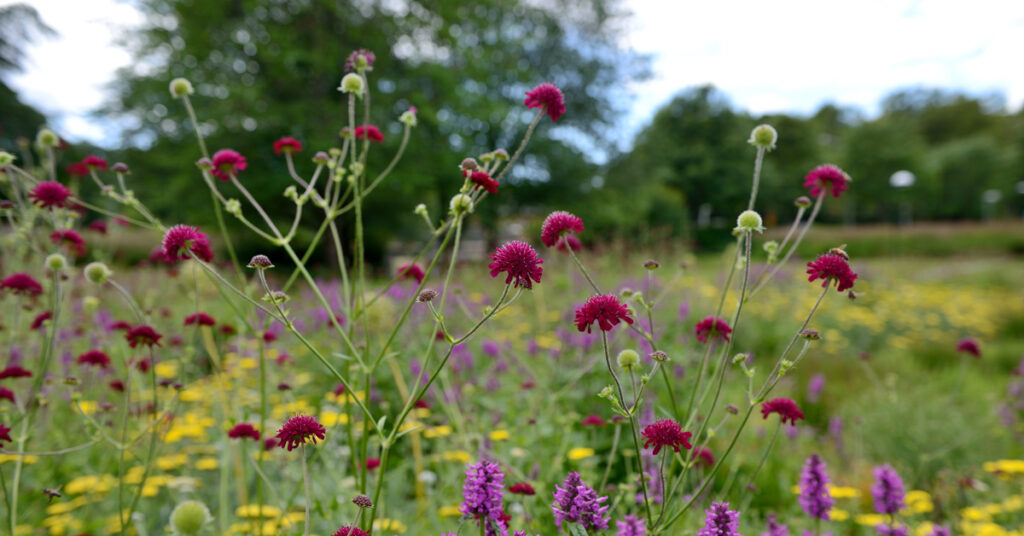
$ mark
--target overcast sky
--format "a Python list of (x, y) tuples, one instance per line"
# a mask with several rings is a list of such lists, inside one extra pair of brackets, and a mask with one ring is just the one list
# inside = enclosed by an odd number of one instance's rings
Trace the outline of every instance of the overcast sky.
[[(870, 115), (876, 113), (880, 99), (893, 89), (915, 85), (961, 89), (976, 93), (1003, 92), (1012, 111), (1019, 110), (1024, 100), (1024, 0), (860, 0), (854, 1), (798, 0), (767, 1), (625, 0), (635, 14), (624, 41), (639, 51), (653, 55), (654, 78), (633, 86), (636, 95), (622, 135), (628, 140), (678, 90), (710, 82), (727, 93), (735, 105), (755, 113), (781, 112), (810, 113), (825, 101), (859, 107)], [(71, 140), (85, 139), (108, 146), (119, 139), (86, 115), (110, 96), (103, 89), (118, 67), (128, 64), (130, 57), (112, 43), (117, 35), (142, 21), (140, 15), (124, 0), (27, 0), (61, 36), (32, 45), (26, 71), (10, 78), (26, 100), (54, 118), (54, 126)]]

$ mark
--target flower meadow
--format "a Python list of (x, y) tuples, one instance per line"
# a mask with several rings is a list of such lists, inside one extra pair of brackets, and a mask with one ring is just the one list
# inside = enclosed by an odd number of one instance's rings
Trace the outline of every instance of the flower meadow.
[[(514, 148), (483, 147), (451, 172), (451, 200), (443, 214), (430, 214), (425, 205), (398, 208), (421, 216), (424, 239), (402, 265), (384, 276), (367, 263), (364, 200), (391, 176), (418, 126), (415, 106), (395, 118), (378, 117), (371, 106), (374, 53), (362, 49), (349, 56), (339, 87), (339, 146), (309, 149), (287, 133), (269, 148), (288, 164), (280, 185), (294, 212), (269, 214), (246, 188), (247, 157), (196, 131), (196, 187), (208, 189), (218, 227), (161, 221), (144, 203), (154, 192), (124, 164), (93, 156), (76, 163), (59, 162), (58, 135), (43, 128), (30, 152), (0, 155), (3, 222), (0, 339), (0, 466), (3, 530), (12, 535), (136, 534), (217, 535), (643, 535), (862, 534), (930, 536), (1020, 534), (1024, 511), (1024, 460), (1020, 460), (1024, 389), (1020, 334), (1024, 312), (1019, 288), (985, 285), (981, 279), (1019, 269), (1013, 260), (997, 260), (987, 269), (953, 263), (925, 275), (915, 262), (862, 259), (839, 243), (809, 259), (794, 255), (826, 203), (834, 203), (858, 183), (844, 169), (826, 163), (791, 181), (797, 217), (769, 241), (758, 201), (761, 169), (786, 134), (761, 124), (750, 135), (752, 170), (749, 201), (737, 209), (732, 243), (722, 254), (697, 257), (675, 246), (642, 259), (609, 246), (582, 248), (587, 223), (566, 206), (538, 220), (530, 233), (497, 245), (483, 264), (464, 259), (464, 234), (478, 206), (501, 193), (535, 130), (559, 121), (571, 96), (545, 82), (524, 93), (522, 105), (533, 115)], [(118, 266), (94, 239), (126, 225), (151, 238), (152, 253), (142, 267)], [(266, 243), (263, 254), (240, 259), (222, 222), (233, 217)], [(193, 125), (203, 110), (189, 80), (174, 79), (168, 87)], [(334, 272), (313, 272), (309, 259), (324, 249), (337, 256)], [(397, 121), (403, 132), (397, 143), (370, 121)], [(317, 229), (300, 229), (304, 212), (322, 218)], [(388, 155), (380, 170), (367, 165), (370, 152)], [(354, 229), (351, 247), (343, 245), (342, 221)], [(103, 195), (99, 204), (82, 199), (87, 188)], [(298, 245), (303, 230), (313, 241)]]

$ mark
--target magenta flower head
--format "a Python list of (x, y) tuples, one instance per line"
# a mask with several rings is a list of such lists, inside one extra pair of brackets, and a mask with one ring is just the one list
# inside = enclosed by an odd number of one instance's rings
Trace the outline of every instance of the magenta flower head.
[(362, 530), (356, 527), (346, 526), (341, 526), (332, 536), (368, 536), (368, 534)]
[(354, 133), (355, 139), (361, 139), (366, 138), (373, 142), (379, 143), (384, 141), (384, 137), (379, 128), (371, 124), (365, 124), (367, 125), (356, 126)]
[(589, 298), (582, 307), (575, 312), (575, 321), (578, 331), (591, 333), (591, 325), (597, 322), (601, 331), (609, 331), (622, 320), (629, 324), (633, 323), (630, 310), (614, 295), (597, 295)]
[(739, 512), (730, 510), (728, 502), (713, 502), (710, 508), (705, 511), (706, 515), (705, 527), (697, 531), (697, 536), (740, 536), (738, 532), (738, 522)]
[(205, 233), (200, 232), (197, 227), (179, 224), (168, 229), (163, 238), (162, 247), (164, 257), (167, 262), (178, 260), (186, 260), (190, 258), (189, 251), (201, 260), (208, 262), (213, 259), (213, 253)]
[(960, 340), (956, 347), (956, 351), (969, 354), (977, 358), (981, 358), (981, 352), (980, 343), (974, 338), (967, 337)]
[(504, 527), (502, 503), (504, 494), (504, 475), (497, 463), (483, 459), (479, 463), (470, 465), (467, 469), (463, 490), (463, 496), (464, 500), (460, 508), (460, 512), (467, 517), (479, 520), (486, 530), (486, 534), (500, 534), (505, 532)]
[(66, 246), (72, 253), (75, 257), (79, 258), (85, 256), (87, 251), (86, 243), (79, 233), (71, 229), (55, 230), (50, 236), (50, 239), (53, 244)]
[(584, 225), (582, 219), (566, 211), (555, 211), (548, 215), (542, 225), (542, 242), (548, 247), (556, 246), (560, 238), (568, 234), (576, 234), (584, 231)]
[(107, 171), (108, 163), (103, 159), (94, 155), (90, 155), (83, 159), (81, 163), (91, 170), (94, 169), (98, 169), (103, 171)]
[(33, 203), (44, 209), (63, 208), (67, 206), (67, 201), (71, 194), (70, 190), (61, 183), (54, 181), (42, 181), (34, 187), (28, 195)]
[(892, 515), (897, 513), (906, 506), (904, 484), (897, 472), (890, 466), (886, 464), (875, 468), (873, 472), (875, 479), (871, 489), (875, 511), (879, 513)]
[(616, 527), (617, 529), (616, 536), (646, 536), (646, 528), (645, 521), (632, 515), (628, 515), (623, 519), (616, 522)]
[(681, 452), (680, 447), (691, 450), (692, 446), (689, 442), (692, 433), (683, 431), (679, 423), (670, 419), (665, 419), (649, 425), (642, 431), (642, 435), (646, 438), (643, 448), (647, 449), (654, 445), (653, 454), (657, 455), (663, 447), (671, 447), (677, 453)]
[(1, 280), (0, 281), (0, 290), (5, 290), (14, 294), (30, 296), (39, 296), (43, 291), (42, 287), (38, 281), (26, 273), (16, 273)]
[(810, 283), (818, 279), (823, 279), (822, 288), (826, 287), (833, 281), (837, 281), (837, 291), (842, 292), (853, 287), (858, 275), (852, 271), (847, 260), (841, 255), (834, 253), (827, 253), (820, 256), (815, 260), (807, 264), (808, 268), (806, 273), (810, 276), (808, 280)]
[(197, 312), (186, 317), (184, 321), (184, 325), (214, 326), (216, 323), (214, 319), (208, 314), (201, 312)]
[(776, 398), (762, 404), (761, 412), (764, 419), (767, 419), (771, 414), (775, 413), (780, 416), (780, 422), (784, 424), (788, 420), (792, 426), (795, 426), (797, 420), (804, 420), (804, 414), (792, 400), (787, 398)]
[(16, 365), (9, 365), (0, 371), (0, 380), (11, 378), (22, 378), (31, 377), (32, 373), (23, 367)]
[(529, 109), (544, 109), (554, 123), (565, 113), (564, 98), (560, 89), (554, 85), (549, 83), (544, 83), (539, 85), (531, 91), (526, 92), (527, 96), (524, 103)]
[(695, 326), (695, 331), (697, 339), (702, 343), (706, 344), (711, 340), (721, 339), (727, 342), (730, 341), (731, 328), (724, 319), (709, 316), (699, 321)]
[(397, 273), (400, 278), (407, 279), (415, 279), (418, 284), (424, 280), (425, 276), (425, 272), (418, 264), (412, 263), (409, 263), (399, 266)]
[(94, 349), (86, 352), (78, 356), (76, 362), (81, 365), (87, 365), (104, 369), (108, 368), (111, 361), (108, 355), (99, 350)]
[(374, 53), (366, 49), (359, 49), (352, 52), (347, 58), (344, 67), (345, 72), (352, 72), (361, 69), (371, 70), (375, 61), (375, 57)]
[(150, 347), (155, 346), (160, 346), (159, 340), (163, 337), (151, 327), (147, 325), (141, 325), (132, 328), (127, 331), (125, 338), (128, 342), (131, 348), (136, 348), (140, 343)]
[(16, 403), (15, 396), (13, 391), (4, 387), (0, 386), (0, 399), (4, 399), (9, 400), (12, 404)]
[(824, 164), (813, 169), (805, 176), (804, 186), (808, 191), (811, 197), (816, 198), (824, 191), (831, 188), (831, 193), (835, 198), (839, 198), (841, 194), (849, 188), (849, 184), (852, 180), (848, 174), (837, 166), (830, 164)]
[(835, 504), (828, 490), (829, 479), (824, 461), (816, 454), (812, 454), (807, 460), (801, 474), (799, 502), (805, 513), (815, 519), (829, 520), (831, 507)]
[(543, 261), (531, 246), (521, 241), (510, 241), (495, 250), (491, 257), (492, 262), (488, 266), (490, 270), (490, 275), (494, 277), (503, 272), (507, 274), (505, 284), (513, 283), (517, 287), (532, 288), (532, 281), (540, 283), (543, 270), (540, 265)]
[(288, 154), (300, 152), (302, 151), (302, 146), (298, 139), (290, 137), (283, 137), (273, 143), (273, 149), (275, 154), (278, 155), (282, 154), (283, 152)]
[(254, 441), (259, 441), (261, 436), (258, 430), (250, 423), (246, 422), (237, 424), (229, 430), (227, 434), (229, 438), (238, 439), (250, 438)]
[(482, 188), (489, 193), (493, 194), (497, 194), (499, 185), (498, 181), (494, 180), (488, 173), (481, 171), (471, 171), (473, 172), (468, 171), (463, 171), (463, 175), (464, 179), (468, 175), (469, 180), (475, 185), (475, 189), (479, 189)]
[(213, 167), (211, 173), (216, 177), (223, 181), (229, 181), (232, 175), (236, 175), (247, 167), (247, 163), (246, 158), (236, 151), (229, 149), (223, 149), (216, 152), (213, 157), (212, 163)]
[(12, 429), (0, 423), (0, 443), (5, 441), (9, 443), (13, 442), (13, 440), (9, 434)]
[(609, 506), (603, 504), (608, 498), (604, 496), (598, 496), (595, 490), (583, 482), (579, 473), (571, 471), (561, 485), (556, 485), (556, 490), (553, 494), (554, 502), (552, 509), (557, 524), (560, 530), (564, 522), (580, 524), (587, 531), (606, 529), (610, 518), (605, 516)]
[(321, 425), (315, 417), (306, 415), (298, 415), (288, 419), (275, 436), (279, 441), (278, 446), (285, 448), (290, 451), (309, 441), (310, 443), (316, 444), (317, 439), (324, 440), (325, 438), (326, 428)]

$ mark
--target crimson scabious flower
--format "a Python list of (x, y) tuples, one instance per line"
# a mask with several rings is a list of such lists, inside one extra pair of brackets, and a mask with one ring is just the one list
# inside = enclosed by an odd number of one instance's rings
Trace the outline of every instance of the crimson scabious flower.
[(906, 506), (904, 484), (897, 472), (888, 464), (874, 468), (873, 472), (875, 480), (871, 488), (874, 507), (877, 513), (893, 515), (897, 513)]
[(956, 351), (970, 354), (976, 358), (981, 358), (981, 352), (980, 343), (974, 338), (967, 337), (960, 340), (956, 347)]
[(556, 490), (553, 495), (555, 501), (552, 507), (557, 526), (561, 529), (564, 522), (578, 523), (587, 531), (607, 529), (609, 518), (605, 516), (609, 506), (602, 504), (607, 500), (607, 496), (598, 496), (595, 490), (583, 482), (579, 473), (571, 471), (561, 485), (556, 485)]
[(469, 176), (470, 182), (476, 184), (475, 188), (478, 189), (482, 188), (489, 193), (493, 194), (497, 194), (498, 192), (499, 183), (491, 177), (488, 173), (481, 171), (463, 171), (463, 177)]
[(274, 154), (279, 155), (283, 152), (290, 154), (302, 151), (302, 146), (300, 141), (291, 137), (283, 137), (273, 143)]
[(0, 380), (11, 378), (23, 378), (32, 376), (31, 372), (18, 365), (10, 365), (0, 371)]
[(205, 233), (200, 232), (197, 227), (180, 224), (172, 227), (165, 233), (162, 242), (162, 250), (164, 258), (168, 263), (177, 260), (186, 260), (190, 258), (188, 252), (191, 251), (195, 256), (204, 261), (209, 262), (213, 259), (213, 253)]
[(213, 157), (212, 163), (213, 167), (211, 173), (216, 177), (223, 181), (229, 181), (232, 175), (236, 175), (247, 167), (247, 162), (245, 157), (236, 151), (229, 149), (223, 149), (216, 152)]
[(130, 328), (127, 332), (124, 338), (128, 341), (131, 348), (135, 348), (140, 344), (151, 347), (155, 345), (160, 346), (159, 340), (163, 337), (151, 327), (146, 324)]
[(563, 253), (568, 253), (570, 249), (573, 251), (580, 251), (582, 248), (582, 243), (575, 235), (569, 234), (559, 238), (555, 245), (556, 250)]
[(97, 232), (101, 234), (106, 234), (108, 229), (105, 221), (101, 220), (94, 220), (87, 225), (87, 228), (93, 231)]
[(671, 447), (677, 453), (681, 452), (680, 447), (691, 450), (692, 446), (689, 442), (692, 433), (683, 431), (679, 423), (670, 419), (665, 419), (649, 425), (642, 431), (642, 435), (647, 439), (643, 446), (645, 449), (654, 446), (653, 453), (655, 456), (659, 453), (662, 447)]
[(495, 250), (491, 257), (492, 262), (488, 266), (491, 276), (495, 277), (504, 271), (507, 275), (505, 284), (514, 283), (515, 286), (531, 289), (533, 281), (540, 283), (543, 269), (540, 265), (543, 261), (531, 246), (521, 241), (510, 241)]
[(805, 176), (804, 187), (808, 189), (810, 196), (816, 198), (826, 189), (830, 189), (833, 197), (838, 198), (842, 193), (848, 189), (851, 179), (847, 173), (835, 165), (829, 164), (824, 164), (813, 169)]
[(630, 315), (631, 313), (627, 306), (619, 301), (615, 295), (596, 295), (589, 298), (580, 309), (575, 312), (575, 323), (579, 332), (586, 331), (590, 334), (592, 324), (597, 322), (601, 331), (609, 331), (616, 325), (623, 321), (629, 324), (633, 324), (633, 319)]
[(706, 515), (705, 527), (697, 531), (697, 536), (741, 536), (738, 532), (738, 522), (739, 512), (730, 510), (728, 502), (713, 502), (710, 508), (705, 511)]
[(89, 168), (82, 162), (75, 162), (66, 166), (65, 171), (66, 169), (67, 174), (74, 178), (80, 177), (84, 177), (89, 175)]
[(801, 474), (799, 502), (805, 513), (815, 519), (829, 520), (831, 507), (835, 504), (833, 500), (828, 489), (829, 479), (824, 461), (816, 454), (812, 454), (807, 460)]
[(94, 155), (89, 155), (83, 159), (81, 163), (89, 169), (98, 169), (102, 171), (106, 171), (108, 165), (107, 161), (101, 158)]
[(700, 448), (693, 451), (692, 459), (699, 465), (709, 469), (714, 466), (716, 460), (712, 452), (706, 448)]
[(378, 458), (367, 458), (365, 465), (366, 469), (371, 471), (377, 468), (381, 465), (381, 460)]
[(1, 280), (0, 281), (0, 290), (6, 290), (12, 293), (30, 296), (37, 296), (43, 292), (42, 285), (32, 277), (26, 273), (16, 273)]
[(792, 400), (787, 398), (775, 398), (762, 404), (761, 412), (765, 420), (773, 413), (780, 415), (780, 422), (784, 424), (788, 420), (791, 426), (795, 426), (797, 420), (804, 420), (804, 414)]
[(123, 381), (118, 379), (116, 379), (110, 382), (109, 382), (108, 386), (113, 390), (119, 392), (125, 392), (125, 385)]
[(368, 536), (368, 534), (362, 530), (358, 528), (349, 526), (341, 526), (332, 536)]
[(86, 243), (79, 233), (71, 229), (55, 230), (50, 236), (51, 243), (58, 245), (64, 245), (78, 258), (85, 256), (87, 250)]
[(354, 133), (355, 139), (364, 139), (364, 137), (370, 141), (379, 143), (384, 141), (384, 137), (383, 135), (377, 126), (370, 124), (366, 124), (355, 127)]
[(39, 314), (32, 321), (30, 326), (30, 330), (36, 330), (41, 328), (46, 320), (52, 319), (52, 314), (49, 310)]
[(417, 263), (408, 263), (400, 266), (397, 271), (400, 278), (407, 279), (415, 279), (418, 285), (425, 279), (425, 272)]
[(42, 208), (48, 208), (52, 210), (53, 207), (60, 208), (66, 207), (68, 199), (71, 195), (70, 190), (61, 183), (54, 181), (42, 181), (34, 187), (28, 195), (32, 202)]
[(201, 312), (197, 312), (186, 317), (184, 321), (184, 325), (215, 326), (215, 320), (208, 314)]
[(261, 436), (258, 430), (250, 423), (246, 422), (237, 424), (229, 430), (227, 434), (229, 438), (236, 439), (243, 439), (247, 437), (252, 439), (254, 441), (259, 441)]
[(592, 414), (583, 418), (581, 422), (581, 426), (586, 427), (598, 427), (606, 425), (607, 423), (603, 418), (597, 415)]
[(0, 386), (0, 399), (8, 399), (13, 405), (15, 402), (14, 392), (7, 388)]
[(695, 326), (695, 331), (698, 341), (705, 344), (714, 339), (722, 339), (727, 342), (730, 341), (731, 328), (724, 319), (709, 316), (699, 321)]
[(810, 276), (808, 280), (810, 283), (818, 279), (823, 279), (822, 288), (827, 287), (833, 280), (837, 282), (837, 291), (842, 292), (854, 286), (854, 283), (858, 276), (852, 271), (847, 260), (840, 255), (833, 253), (827, 253), (820, 256), (815, 260), (807, 264), (808, 268), (806, 273)]
[(87, 365), (104, 369), (108, 368), (111, 361), (108, 355), (99, 350), (94, 349), (83, 353), (77, 357), (76, 362), (81, 365)]
[(514, 484), (510, 486), (509, 491), (511, 493), (531, 496), (535, 495), (535, 491), (533, 487), (528, 483), (524, 482), (520, 482)]
[(616, 522), (616, 527), (617, 529), (616, 536), (646, 536), (646, 525), (644, 520), (631, 515), (627, 515), (621, 520)]
[(483, 460), (478, 463), (470, 465), (467, 469), (463, 489), (463, 496), (464, 500), (459, 511), (465, 516), (479, 520), (487, 535), (506, 533), (502, 524), (503, 511), (502, 504), (504, 492), (504, 475), (497, 463), (487, 460)]
[(542, 83), (530, 91), (526, 92), (527, 97), (524, 102), (527, 108), (534, 109), (543, 109), (549, 116), (554, 123), (565, 113), (564, 97), (560, 89), (551, 83)]
[(317, 439), (324, 440), (325, 438), (326, 428), (321, 425), (315, 417), (306, 415), (299, 415), (289, 418), (275, 436), (279, 441), (278, 446), (285, 448), (290, 451), (309, 441), (314, 444), (316, 444)]
[(13, 442), (13, 440), (9, 434), (12, 429), (0, 423), (0, 442), (6, 441), (7, 442)]
[(555, 211), (548, 215), (542, 225), (541, 237), (544, 244), (548, 247), (552, 247), (556, 245), (560, 238), (568, 234), (576, 234), (584, 231), (584, 225), (582, 219), (566, 211)]

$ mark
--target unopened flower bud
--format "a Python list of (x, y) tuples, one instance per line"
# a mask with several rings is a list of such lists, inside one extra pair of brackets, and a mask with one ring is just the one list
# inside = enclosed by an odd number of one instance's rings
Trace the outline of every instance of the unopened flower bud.
[(779, 374), (780, 376), (785, 374), (793, 367), (793, 362), (785, 359), (780, 362)]
[(660, 264), (656, 261), (652, 259), (648, 260), (643, 263), (643, 267), (648, 270), (654, 270), (660, 267)]
[(362, 77), (355, 73), (347, 73), (342, 79), (338, 90), (344, 93), (354, 93), (356, 96), (361, 97), (363, 93), (364, 86)]
[(203, 503), (193, 500), (189, 500), (178, 504), (171, 514), (170, 523), (175, 535), (190, 536), (198, 535), (205, 525), (211, 521), (212, 517), (207, 507)]
[(800, 332), (801, 337), (807, 340), (820, 340), (821, 338), (819, 332), (813, 329), (806, 329)]
[(750, 210), (746, 210), (739, 215), (737, 219), (737, 229), (738, 229), (744, 232), (755, 232), (762, 233), (765, 229), (762, 224), (763, 222), (761, 216), (756, 211)]
[(611, 399), (613, 395), (613, 388), (611, 385), (607, 385), (599, 392), (598, 397), (607, 399)]
[(509, 161), (509, 156), (508, 152), (504, 149), (499, 148), (492, 152), (494, 159), (499, 162), (504, 161)]
[(180, 98), (194, 93), (194, 89), (190, 81), (184, 78), (175, 78), (170, 82), (169, 87), (170, 94), (175, 98)]
[(283, 195), (286, 198), (297, 202), (298, 196), (297, 189), (295, 185), (290, 185), (284, 190)]
[(317, 164), (323, 165), (328, 163), (330, 159), (328, 154), (323, 151), (319, 151), (315, 153), (312, 159), (313, 162)]
[(247, 266), (248, 268), (257, 269), (264, 269), (273, 268), (274, 266), (268, 257), (261, 254), (253, 256)]
[(638, 365), (640, 359), (639, 355), (636, 351), (629, 349), (620, 350), (616, 360), (619, 367), (626, 370), (630, 370)]
[(233, 198), (227, 200), (225, 204), (225, 211), (230, 214), (237, 216), (241, 216), (241, 204), (239, 200)]
[(744, 353), (737, 353), (732, 359), (732, 364), (736, 365), (746, 361), (748, 357), (748, 355)]
[(100, 285), (104, 284), (113, 274), (106, 264), (99, 262), (92, 262), (85, 266), (83, 271), (86, 279), (95, 284)]
[(424, 217), (428, 217), (428, 211), (426, 205), (421, 203), (416, 206), (413, 213)]
[(53, 131), (47, 128), (44, 128), (37, 133), (36, 144), (43, 148), (50, 147), (54, 148), (60, 146), (60, 139)]
[(9, 166), (13, 163), (15, 159), (14, 155), (8, 152), (4, 151), (0, 151), (0, 167), (5, 167)]
[(478, 170), (479, 166), (478, 162), (474, 158), (468, 157), (463, 160), (460, 165), (460, 169), (464, 171), (469, 171)]
[(473, 203), (471, 198), (465, 194), (457, 194), (450, 200), (450, 209), (452, 213), (459, 215), (472, 212), (473, 208)]
[(794, 202), (795, 205), (800, 208), (807, 208), (811, 206), (812, 202), (807, 196), (799, 196)]
[(111, 170), (116, 173), (125, 174), (129, 174), (130, 170), (126, 163), (121, 162), (117, 162), (111, 166)]
[(778, 135), (776, 130), (771, 126), (767, 124), (762, 124), (754, 128), (751, 133), (748, 143), (760, 148), (770, 151), (775, 148)]
[(340, 148), (334, 147), (333, 147), (328, 150), (328, 152), (331, 157), (335, 157), (335, 158), (340, 156), (342, 152)]
[(273, 291), (273, 292), (264, 296), (262, 300), (269, 303), (282, 304), (287, 302), (290, 298), (287, 294), (281, 291)]
[(763, 246), (763, 250), (771, 256), (774, 256), (777, 252), (779, 248), (779, 242), (772, 240), (764, 243)]
[(430, 289), (425, 289), (418, 295), (417, 300), (422, 303), (431, 302), (438, 294), (436, 290)]
[(373, 507), (373, 503), (371, 499), (366, 495), (360, 494), (353, 498), (352, 502), (361, 508), (369, 508)]
[(399, 118), (399, 122), (400, 122), (411, 128), (417, 126), (417, 110), (415, 106), (411, 106), (408, 110), (402, 113)]
[(730, 404), (725, 407), (727, 412), (734, 415), (738, 414), (739, 410), (738, 409), (735, 405), (731, 404)]
[(625, 287), (627, 288), (623, 288), (620, 292), (620, 294), (624, 299), (628, 299), (633, 296), (634, 292), (631, 288)]
[(659, 362), (665, 362), (669, 361), (669, 356), (664, 352), (659, 350), (653, 352), (649, 355), (654, 361)]
[(67, 259), (61, 254), (56, 253), (47, 256), (44, 263), (47, 268), (55, 272), (63, 271), (68, 265)]
[(198, 167), (202, 170), (212, 170), (214, 166), (213, 167), (213, 162), (208, 158), (204, 157), (199, 159), (196, 163), (197, 167)]
[(87, 296), (82, 299), (82, 304), (83, 310), (89, 313), (95, 312), (98, 307), (100, 303), (99, 299), (94, 296)]

